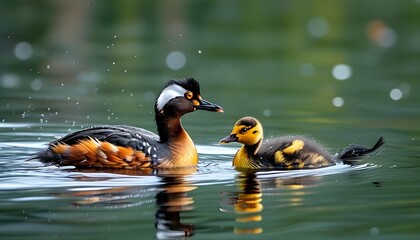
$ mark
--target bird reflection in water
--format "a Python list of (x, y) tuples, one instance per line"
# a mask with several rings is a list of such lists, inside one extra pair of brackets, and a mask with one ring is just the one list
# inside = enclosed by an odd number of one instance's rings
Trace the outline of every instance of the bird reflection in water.
[[(235, 192), (223, 192), (221, 202), (221, 211), (226, 212), (231, 212), (232, 207), (235, 214), (235, 224), (233, 230), (235, 234), (259, 234), (263, 232), (263, 215), (262, 215), (264, 207), (263, 202), (263, 191), (270, 192), (270, 195), (279, 195), (284, 197), (284, 199), (277, 199), (285, 204), (281, 204), (279, 205), (292, 206), (299, 206), (303, 204), (303, 196), (305, 193), (302, 189), (309, 185), (314, 185), (320, 177), (315, 176), (291, 177), (286, 178), (276, 177), (267, 177), (267, 175), (262, 179), (258, 179), (256, 173), (248, 171), (246, 172), (240, 172), (236, 177), (236, 184), (239, 191)], [(274, 189), (283, 189), (281, 188), (291, 190), (287, 195), (271, 191)]]
[[(184, 178), (186, 176), (196, 171), (196, 168), (190, 168), (188, 170), (184, 169), (181, 173), (178, 168), (175, 172), (168, 171), (151, 174), (160, 177), (160, 185), (157, 187), (158, 191), (154, 197), (156, 204), (155, 221), (156, 239), (182, 239), (186, 237), (190, 237), (194, 235), (194, 225), (181, 223), (181, 213), (191, 211), (194, 207), (194, 199), (187, 194), (197, 188)], [(111, 208), (123, 208), (134, 207), (149, 203), (156, 186), (151, 188), (146, 186), (136, 187), (131, 186), (127, 187), (122, 186), (103, 189), (97, 189), (77, 191), (66, 195), (82, 197), (73, 204), (78, 207), (87, 206)], [(83, 181), (106, 180), (106, 178), (91, 178), (84, 176), (77, 179)], [(124, 172), (118, 172), (112, 171), (112, 173), (118, 173), (128, 175), (139, 175), (139, 171), (131, 172), (124, 170)], [(135, 203), (133, 199), (141, 200)], [(149, 173), (144, 175), (151, 175)]]
[(190, 185), (183, 177), (175, 176), (167, 176), (162, 178), (163, 185), (163, 189), (155, 195), (157, 209), (155, 216), (155, 221), (156, 235), (157, 239), (165, 239), (185, 237), (191, 237), (194, 233), (194, 224), (185, 224), (181, 223), (181, 213), (192, 210), (194, 208), (193, 204), (194, 202), (193, 198), (188, 196), (188, 192), (189, 192), (197, 188)]
[(237, 176), (236, 181), (240, 191), (237, 193), (233, 202), (234, 212), (238, 214), (235, 220), (238, 225), (234, 229), (234, 234), (260, 234), (263, 230), (261, 222), (262, 218), (261, 213), (263, 209), (261, 185), (255, 174), (256, 173), (242, 173)]

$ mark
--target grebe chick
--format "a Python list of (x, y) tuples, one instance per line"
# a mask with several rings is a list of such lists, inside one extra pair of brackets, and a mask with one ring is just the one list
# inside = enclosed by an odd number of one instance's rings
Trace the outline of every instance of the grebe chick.
[(321, 146), (314, 142), (303, 137), (291, 137), (293, 136), (277, 137), (263, 140), (263, 128), (260, 122), (256, 119), (252, 117), (244, 117), (237, 121), (234, 126), (231, 134), (220, 140), (221, 144), (232, 142), (238, 142), (244, 144), (236, 153), (233, 160), (233, 166), (239, 169), (309, 169), (325, 167), (334, 165), (340, 161), (347, 164), (351, 164), (370, 153), (372, 153), (385, 143), (382, 136), (371, 149), (360, 145), (352, 145), (342, 150), (338, 154), (333, 155), (324, 150)]

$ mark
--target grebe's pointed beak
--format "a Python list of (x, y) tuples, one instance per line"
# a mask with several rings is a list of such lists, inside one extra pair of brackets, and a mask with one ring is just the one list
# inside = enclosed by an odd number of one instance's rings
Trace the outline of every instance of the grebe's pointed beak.
[(223, 112), (223, 108), (220, 106), (216, 104), (215, 104), (203, 99), (200, 99), (200, 103), (197, 107), (196, 105), (196, 109), (201, 110), (211, 111), (216, 112)]
[(237, 142), (238, 140), (238, 136), (237, 138), (236, 134), (231, 134), (229, 135), (224, 138), (220, 140), (220, 144), (226, 144), (232, 142)]

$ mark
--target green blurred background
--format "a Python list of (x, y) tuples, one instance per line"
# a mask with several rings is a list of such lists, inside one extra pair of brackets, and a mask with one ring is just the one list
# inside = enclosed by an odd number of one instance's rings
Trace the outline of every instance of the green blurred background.
[[(350, 117), (383, 114), (389, 119), (398, 115), (384, 113), (383, 107), (407, 114), (419, 101), (414, 89), (418, 89), (420, 40), (420, 1), (341, 1), (201, 1), (3, 1), (0, 16), (0, 46), (1, 50), (0, 71), (1, 112), (3, 121), (23, 121), (37, 121), (41, 119), (56, 123), (76, 122), (81, 124), (100, 121), (104, 114), (108, 122), (134, 123), (133, 114), (151, 113), (155, 96), (166, 81), (173, 78), (194, 77), (201, 81), (203, 96), (224, 106), (227, 117), (234, 119), (243, 115), (270, 116), (294, 121), (308, 115), (317, 119), (326, 117), (325, 121)], [(94, 114), (85, 115), (94, 111), (101, 116), (97, 119)]]
[[(182, 1), (178, 0), (158, 1), (43, 1), (3, 0), (0, 9), (0, 156), (2, 191), (0, 232), (13, 239), (77, 238), (84, 239), (102, 239), (154, 237), (155, 198), (152, 193), (161, 182), (151, 178), (118, 176), (77, 174), (59, 169), (39, 167), (24, 160), (56, 136), (88, 126), (103, 124), (127, 124), (155, 130), (153, 107), (156, 96), (169, 79), (195, 77), (200, 83), (203, 98), (223, 106), (225, 113), (196, 112), (183, 117), (184, 125), (198, 146), (201, 164), (199, 172), (192, 176), (192, 185), (200, 187), (188, 195), (195, 197), (194, 210), (181, 213), (185, 221), (196, 225), (195, 239), (245, 239), (244, 235), (233, 234), (234, 214), (220, 210), (220, 191), (236, 191), (236, 171), (230, 168), (230, 162), (238, 145), (219, 146), (218, 141), (229, 133), (234, 122), (245, 114), (255, 116), (263, 123), (266, 136), (285, 134), (302, 134), (321, 142), (332, 153), (352, 142), (371, 146), (382, 134), (387, 142), (381, 153), (366, 160), (367, 169), (363, 171), (332, 169), (329, 175), (309, 179), (293, 178), (276, 173), (274, 177), (261, 180), (264, 198), (263, 233), (246, 237), (266, 239), (324, 239), (329, 238), (352, 239), (418, 239), (419, 205), (420, 99), (420, 0), (314, 0), (213, 1), (209, 0)], [(93, 207), (69, 208), (75, 200), (85, 200), (70, 194), (85, 191), (81, 186), (105, 188), (103, 195), (114, 205), (112, 197), (127, 196), (132, 206), (112, 209), (100, 202)], [(139, 188), (125, 190), (125, 184)]]

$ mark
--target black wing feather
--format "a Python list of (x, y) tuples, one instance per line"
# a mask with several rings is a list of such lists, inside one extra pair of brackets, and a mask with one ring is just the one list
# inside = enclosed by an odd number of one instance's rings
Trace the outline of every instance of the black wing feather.
[(88, 138), (92, 138), (96, 139), (100, 141), (106, 141), (112, 144), (119, 146), (129, 146), (137, 150), (143, 151), (145, 145), (151, 145), (158, 146), (157, 142), (159, 141), (159, 136), (151, 132), (144, 129), (130, 126), (118, 125), (113, 126), (105, 126), (95, 127), (74, 132), (63, 137), (57, 140), (50, 143), (50, 145), (54, 145), (58, 143), (64, 143), (70, 145), (76, 144), (80, 141)]

